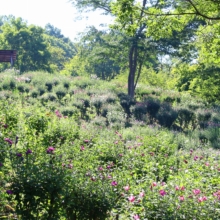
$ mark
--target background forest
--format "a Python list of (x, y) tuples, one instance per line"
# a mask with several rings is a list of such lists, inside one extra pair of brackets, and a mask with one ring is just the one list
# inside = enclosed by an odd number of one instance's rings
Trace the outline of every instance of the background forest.
[(54, 220), (90, 220), (165, 219), (170, 220), (188, 219), (209, 220), (220, 219), (220, 121), (219, 30), (220, 13), (218, 0), (182, 1), (167, 0), (147, 1), (118, 0), (116, 1), (73, 0), (69, 1), (80, 11), (100, 10), (105, 14), (110, 14), (115, 21), (103, 31), (92, 26), (87, 28), (74, 42), (64, 36), (59, 29), (48, 23), (44, 28), (29, 24), (21, 18), (6, 16), (0, 16), (0, 41), (1, 49), (17, 50), (17, 58), (13, 69), (6, 63), (0, 63), (0, 219)]

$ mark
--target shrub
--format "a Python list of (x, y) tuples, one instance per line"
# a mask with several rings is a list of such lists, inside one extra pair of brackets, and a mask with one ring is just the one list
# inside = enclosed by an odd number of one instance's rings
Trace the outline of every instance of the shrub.
[(177, 111), (171, 108), (170, 104), (166, 103), (162, 103), (164, 104), (161, 104), (159, 111), (157, 113), (156, 118), (161, 126), (168, 127), (166, 128), (171, 128), (171, 127), (175, 121), (177, 119), (178, 115)]
[(178, 110), (178, 119), (177, 119), (179, 124), (182, 129), (186, 129), (190, 128), (190, 125), (192, 129), (195, 129), (196, 125), (196, 116), (194, 112), (186, 108), (181, 108), (179, 109)]
[(120, 100), (120, 103), (123, 108), (125, 113), (126, 113), (129, 117), (131, 113), (130, 111), (130, 107), (133, 105), (135, 105), (135, 100), (128, 95), (124, 93), (119, 93), (118, 96)]
[(62, 86), (59, 86), (55, 88), (55, 93), (57, 96), (60, 101), (67, 93), (67, 90)]
[(23, 83), (18, 85), (17, 84), (17, 88), (20, 93), (28, 93), (30, 89), (29, 90), (29, 86)]
[(52, 91), (54, 83), (53, 81), (48, 81), (46, 82), (45, 83), (46, 88), (47, 86), (47, 91), (50, 92)]
[(11, 91), (15, 89), (16, 87), (16, 82), (14, 78), (11, 78), (7, 77), (3, 80), (2, 84), (2, 88), (5, 90), (11, 90)]

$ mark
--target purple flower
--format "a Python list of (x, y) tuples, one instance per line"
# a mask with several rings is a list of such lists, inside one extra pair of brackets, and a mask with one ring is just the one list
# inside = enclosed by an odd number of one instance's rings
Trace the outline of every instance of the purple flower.
[(117, 186), (118, 183), (116, 181), (112, 181), (111, 184), (113, 186)]
[(80, 150), (83, 151), (85, 150), (85, 147), (83, 146), (81, 146)]
[(13, 141), (8, 138), (3, 139), (11, 145), (13, 144)]
[(3, 165), (0, 161), (0, 167), (4, 166)]
[(53, 154), (55, 149), (54, 147), (50, 146), (49, 148), (48, 146), (47, 153), (48, 154)]
[(33, 153), (31, 152), (33, 151), (29, 149), (26, 151), (26, 155)]
[(13, 191), (11, 190), (7, 190), (6, 193), (10, 195), (11, 194), (13, 194)]
[(2, 126), (6, 129), (9, 127), (7, 126), (9, 125), (5, 124)]
[(83, 141), (86, 143), (88, 143), (90, 141), (86, 139), (86, 140)]
[(163, 190), (159, 190), (159, 194), (162, 196), (165, 196), (167, 193)]
[(16, 156), (18, 157), (22, 157), (22, 153), (17, 153)]

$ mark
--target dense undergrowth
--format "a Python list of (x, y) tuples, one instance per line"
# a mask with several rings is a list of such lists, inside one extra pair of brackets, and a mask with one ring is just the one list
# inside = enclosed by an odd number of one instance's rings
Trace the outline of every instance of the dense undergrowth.
[(30, 72), (22, 75), (18, 75), (12, 71), (0, 74), (0, 175), (0, 219), (67, 219), (71, 220), (78, 219), (181, 219), (220, 219), (220, 213), (220, 107), (192, 97), (186, 93), (180, 93), (142, 85), (138, 85), (135, 99), (129, 98), (126, 94), (126, 85), (122, 82), (106, 82), (96, 79), (80, 77), (67, 77), (39, 72)]

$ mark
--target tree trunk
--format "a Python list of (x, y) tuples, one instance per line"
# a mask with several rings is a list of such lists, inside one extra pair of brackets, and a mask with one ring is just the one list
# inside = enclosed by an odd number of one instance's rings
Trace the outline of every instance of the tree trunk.
[(128, 85), (128, 95), (132, 98), (134, 98), (135, 84), (135, 75), (137, 67), (137, 58), (138, 54), (136, 41), (135, 43), (134, 41), (130, 49), (129, 56), (129, 68)]

